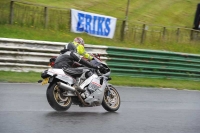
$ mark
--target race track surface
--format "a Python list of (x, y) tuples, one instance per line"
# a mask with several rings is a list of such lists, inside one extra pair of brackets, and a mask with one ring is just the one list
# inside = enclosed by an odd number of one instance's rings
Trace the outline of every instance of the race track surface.
[(144, 88), (136, 87), (122, 87), (118, 86), (116, 87), (121, 97), (121, 105), (118, 111), (114, 113), (107, 112), (102, 106), (82, 108), (73, 104), (67, 112), (56, 112), (50, 107), (46, 99), (46, 91), (47, 85), (43, 86), (38, 84), (0, 83), (0, 133), (200, 133), (200, 91), (177, 90), (173, 89)]

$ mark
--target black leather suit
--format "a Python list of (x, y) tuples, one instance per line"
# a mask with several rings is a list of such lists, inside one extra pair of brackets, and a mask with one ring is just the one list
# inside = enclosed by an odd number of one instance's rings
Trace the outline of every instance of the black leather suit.
[(65, 50), (65, 53), (61, 54), (56, 58), (54, 68), (60, 68), (64, 70), (65, 72), (74, 77), (79, 77), (83, 73), (83, 69), (79, 68), (74, 68), (71, 66), (75, 63), (73, 62), (77, 62), (87, 67), (91, 68), (98, 69), (98, 67), (93, 65), (89, 62), (81, 58), (76, 52), (68, 50)]

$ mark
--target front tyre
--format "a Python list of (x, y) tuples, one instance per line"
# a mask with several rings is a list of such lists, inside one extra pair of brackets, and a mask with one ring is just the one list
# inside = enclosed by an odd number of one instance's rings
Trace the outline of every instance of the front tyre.
[(105, 89), (104, 96), (102, 103), (103, 108), (108, 111), (113, 112), (118, 110), (120, 106), (120, 96), (116, 89), (111, 85), (107, 86), (109, 87), (109, 89), (107, 88)]
[(71, 97), (69, 97), (63, 96), (63, 93), (59, 88), (56, 83), (51, 83), (47, 89), (46, 93), (47, 99), (51, 107), (57, 111), (65, 111), (69, 109), (72, 103), (72, 101)]

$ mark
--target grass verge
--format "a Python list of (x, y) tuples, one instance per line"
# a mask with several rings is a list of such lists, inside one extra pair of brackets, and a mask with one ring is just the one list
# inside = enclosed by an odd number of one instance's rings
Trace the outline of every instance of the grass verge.
[[(161, 79), (143, 78), (136, 78), (121, 76), (112, 76), (112, 80), (110, 82), (111, 84), (121, 86), (128, 86), (147, 87), (166, 88), (172, 88), (181, 90), (182, 89), (196, 90), (200, 90), (200, 82), (198, 81), (191, 81), (181, 80), (165, 79)], [(40, 73), (34, 72), (16, 72), (4, 71), (0, 71), (0, 82), (13, 83), (37, 83), (37, 82), (40, 78), (41, 80)]]
[[(55, 42), (71, 42), (74, 38), (78, 36), (77, 34), (69, 32), (46, 29), (33, 28), (29, 27), (23, 27), (15, 25), (11, 25), (5, 24), (7, 25), (1, 25), (0, 23), (0, 29), (1, 29), (0, 33), (0, 37), (7, 38), (14, 38), (32, 40), (50, 41)], [(81, 34), (81, 36), (85, 41), (86, 44), (98, 45), (107, 46), (124, 47), (141, 49), (169, 51), (176, 52), (199, 54), (200, 52), (200, 45), (193, 43), (184, 44), (178, 43), (160, 43), (162, 42), (147, 43), (143, 45), (135, 43), (128, 41), (119, 41), (111, 39), (92, 37), (86, 34)]]

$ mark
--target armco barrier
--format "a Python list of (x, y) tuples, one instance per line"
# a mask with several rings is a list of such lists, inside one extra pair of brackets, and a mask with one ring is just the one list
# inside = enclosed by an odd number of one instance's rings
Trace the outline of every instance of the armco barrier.
[(109, 57), (107, 61), (107, 63), (110, 67), (113, 73), (117, 75), (125, 76), (140, 77), (163, 78), (183, 79), (190, 80), (200, 80), (200, 56), (198, 55), (182, 53), (179, 53), (163, 51), (148, 50), (134, 49), (119, 48), (113, 47), (108, 47), (107, 52)]
[[(48, 68), (48, 64), (50, 57), (57, 56), (59, 55), (59, 51), (64, 48), (64, 47), (67, 43), (58, 42), (40, 41), (30, 40), (18, 39), (0, 38), (0, 70), (9, 71), (17, 71), (21, 72), (22, 71), (26, 72), (31, 71), (41, 72)], [(90, 53), (98, 53), (102, 55), (102, 59), (104, 62), (107, 58), (104, 56), (107, 54), (106, 51), (107, 47), (105, 46), (97, 46), (85, 44), (86, 50)]]
[[(173, 52), (138, 49), (123, 48), (89, 45), (86, 44), (86, 50), (92, 53), (98, 53), (102, 55), (102, 59), (106, 62), (111, 69), (113, 75), (125, 76), (140, 77), (163, 78), (183, 79), (190, 80), (200, 80), (200, 55)], [(0, 70), (13, 71), (32, 71), (41, 72), (48, 67), (48, 62), (50, 57), (58, 55), (60, 50), (68, 43), (54, 42), (42, 41), (28, 40), (18, 39), (0, 38)]]

